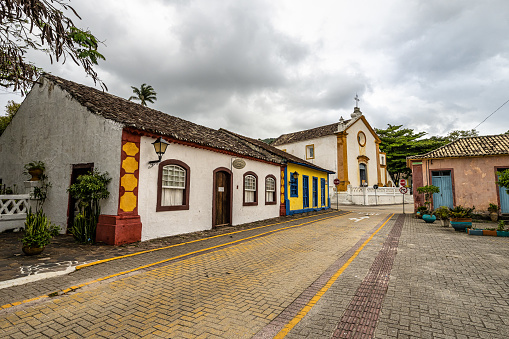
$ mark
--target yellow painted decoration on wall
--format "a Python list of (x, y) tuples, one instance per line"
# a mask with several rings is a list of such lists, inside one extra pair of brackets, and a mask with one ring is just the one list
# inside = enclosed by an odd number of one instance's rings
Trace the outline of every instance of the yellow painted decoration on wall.
[(123, 196), (120, 199), (120, 209), (121, 209), (125, 212), (129, 212), (133, 211), (136, 207), (136, 201), (137, 201), (136, 197), (133, 192), (125, 192)]
[(125, 174), (121, 179), (121, 186), (124, 187), (125, 191), (133, 191), (137, 186), (137, 181), (138, 181), (134, 175), (135, 174)]
[(134, 173), (138, 168), (138, 163), (135, 159), (134, 157), (128, 157), (122, 161), (122, 167), (126, 172), (127, 173)]
[(139, 152), (139, 148), (137, 147), (135, 143), (131, 142), (126, 142), (123, 146), (122, 148), (124, 152), (125, 152), (127, 156), (134, 156)]

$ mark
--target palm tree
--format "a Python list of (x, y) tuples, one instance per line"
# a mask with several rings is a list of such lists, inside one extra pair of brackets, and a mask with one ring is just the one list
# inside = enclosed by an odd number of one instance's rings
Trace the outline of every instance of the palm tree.
[(132, 90), (135, 95), (131, 96), (128, 100), (139, 100), (142, 106), (147, 106), (147, 102), (154, 103), (155, 100), (157, 100), (156, 95), (158, 94), (154, 91), (153, 87), (144, 83), (139, 89), (133, 86), (131, 86)]

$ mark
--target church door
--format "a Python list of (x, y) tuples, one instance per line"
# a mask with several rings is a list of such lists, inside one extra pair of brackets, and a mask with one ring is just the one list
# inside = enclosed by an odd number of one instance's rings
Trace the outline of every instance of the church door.
[(362, 164), (359, 164), (360, 183), (360, 187), (361, 186), (367, 185), (367, 171), (366, 164), (360, 163)]

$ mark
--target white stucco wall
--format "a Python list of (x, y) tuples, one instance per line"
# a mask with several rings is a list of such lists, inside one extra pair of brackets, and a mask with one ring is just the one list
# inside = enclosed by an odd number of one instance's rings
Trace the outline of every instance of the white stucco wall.
[[(244, 159), (247, 165), (242, 169), (236, 169), (231, 166), (232, 159), (236, 157), (202, 149), (171, 143), (161, 161), (175, 159), (183, 162), (190, 167), (190, 183), (189, 210), (156, 212), (157, 198), (158, 165), (148, 169), (148, 161), (156, 159), (152, 143), (155, 139), (142, 136), (140, 144), (140, 159), (138, 201), (138, 212), (141, 218), (142, 226), (142, 240), (211, 229), (212, 225), (213, 201), (213, 171), (221, 166), (232, 170), (233, 182), (232, 224), (235, 225), (279, 216), (279, 208), (280, 166)], [(258, 177), (258, 206), (243, 206), (243, 174), (249, 171), (256, 173)], [(265, 177), (270, 174), (276, 176), (277, 198), (277, 205), (265, 205)]]
[[(367, 127), (360, 118), (347, 128), (347, 141), (348, 173), (348, 178), (352, 186), (356, 187), (360, 186), (360, 177), (358, 155), (366, 155), (369, 159), (367, 165), (367, 181), (369, 186), (371, 186), (378, 183), (377, 158), (375, 139)], [(358, 142), (357, 137), (359, 131), (362, 131), (366, 137), (366, 142), (365, 147), (361, 147)]]
[(62, 233), (66, 230), (68, 206), (68, 195), (66, 191), (69, 187), (73, 164), (94, 163), (94, 168), (102, 172), (107, 171), (113, 179), (108, 187), (111, 194), (110, 198), (102, 202), (102, 214), (117, 214), (118, 204), (120, 148), (121, 142), (122, 126), (91, 113), (58, 87), (53, 85), (45, 80), (43, 85), (36, 85), (27, 96), (10, 124), (0, 137), (0, 177), (9, 187), (15, 184), (23, 194), (23, 182), (30, 178), (22, 174), (24, 165), (32, 161), (43, 161), (47, 167), (45, 172), (52, 186), (49, 190), (47, 199), (43, 207), (50, 220), (61, 227)]

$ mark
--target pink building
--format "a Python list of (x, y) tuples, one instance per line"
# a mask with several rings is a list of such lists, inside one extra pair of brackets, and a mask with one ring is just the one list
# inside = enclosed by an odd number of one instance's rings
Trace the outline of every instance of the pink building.
[(433, 208), (444, 206), (452, 207), (460, 205), (468, 207), (476, 206), (476, 213), (486, 213), (490, 203), (497, 204), (500, 208), (502, 214), (509, 214), (509, 195), (504, 188), (500, 188), (496, 183), (498, 171), (509, 169), (509, 135), (495, 135), (491, 136), (485, 136), (462, 138), (423, 155), (412, 156), (407, 158), (407, 165), (412, 169), (414, 202), (415, 208), (424, 205), (424, 196), (416, 191), (418, 186), (433, 185), (440, 187), (440, 193), (433, 195)]

